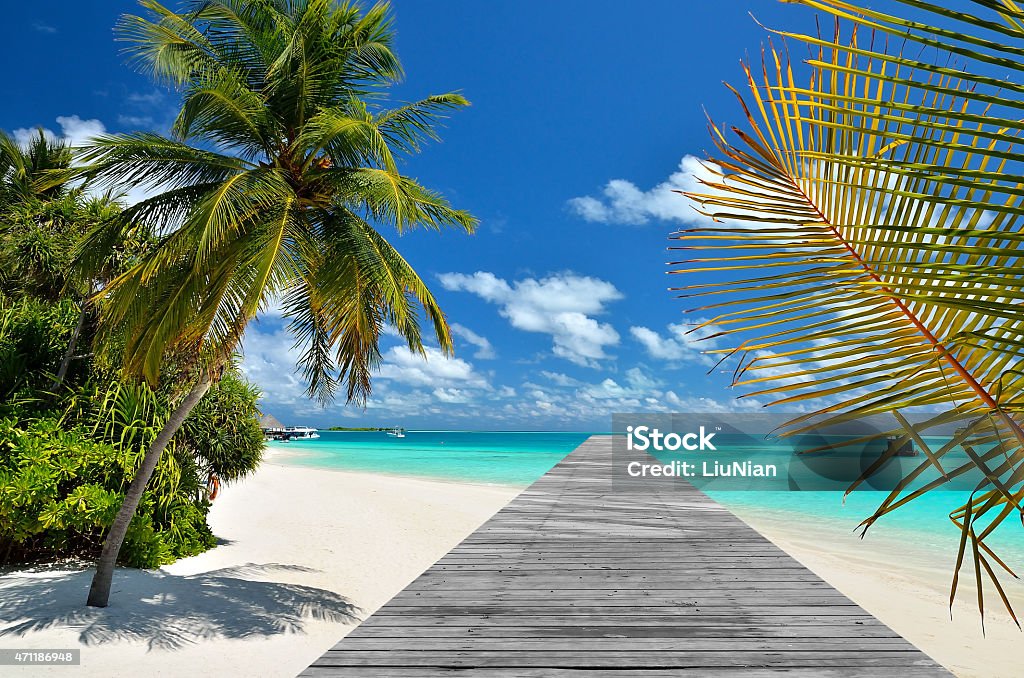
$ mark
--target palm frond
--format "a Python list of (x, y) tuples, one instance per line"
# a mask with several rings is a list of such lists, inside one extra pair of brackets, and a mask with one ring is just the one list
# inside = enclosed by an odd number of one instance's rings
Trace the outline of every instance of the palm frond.
[(436, 138), (434, 127), (442, 113), (467, 103), (459, 94), (440, 95), (384, 113), (366, 103), (401, 76), (388, 5), (361, 6), (331, 0), (244, 2), (240, 0), (192, 1), (177, 13), (152, 0), (143, 0), (146, 16), (123, 18), (118, 30), (132, 64), (182, 92), (182, 106), (169, 139), (150, 133), (107, 135), (93, 141), (80, 155), (96, 187), (142, 187), (156, 194), (124, 210), (119, 220), (95, 225), (79, 250), (83, 264), (93, 249), (104, 250), (132, 223), (158, 236), (155, 247), (103, 286), (96, 298), (100, 306), (101, 340), (122, 350), (126, 370), (155, 381), (164, 355), (194, 354), (196, 360), (224, 364), (239, 342), (248, 323), (271, 298), (283, 298), (292, 331), (305, 352), (300, 362), (313, 394), (326, 402), (345, 381), (349, 400), (365, 399), (380, 355), (379, 340), (385, 323), (396, 326), (411, 346), (422, 351), (419, 322), (422, 311), (446, 352), (452, 346), (444, 316), (424, 283), (369, 222), (398, 228), (456, 226), (471, 232), (476, 222), (467, 212), (453, 209), (443, 197), (399, 173), (396, 153), (414, 153), (423, 139)]
[[(742, 338), (719, 353), (742, 356), (734, 380), (781, 405), (815, 403), (815, 409), (790, 423), (791, 434), (813, 423), (846, 421), (873, 414), (894, 414), (898, 421), (891, 433), (917, 439), (930, 427), (956, 420), (979, 422), (927, 457), (863, 524), (866, 529), (879, 518), (958, 475), (981, 472), (973, 502), (951, 515), (962, 532), (961, 561), (968, 541), (972, 544), (979, 588), (983, 572), (1000, 589), (991, 563), (1002, 564), (984, 541), (998, 523), (1020, 510), (1024, 495), (1024, 430), (1020, 427), (1023, 311), (1024, 185), (1017, 179), (1024, 156), (1019, 147), (1019, 88), (967, 67), (955, 68), (888, 49), (886, 33), (981, 63), (1000, 64), (1015, 50), (978, 34), (1022, 35), (1019, 23), (1000, 23), (913, 0), (899, 1), (968, 25), (958, 32), (861, 9), (840, 0), (795, 0), (833, 14), (838, 19), (832, 39), (787, 32), (783, 37), (809, 46), (810, 82), (799, 82), (787, 54), (768, 46), (757, 72), (746, 66), (746, 95), (734, 89), (745, 117), (744, 127), (709, 126), (718, 153), (707, 162), (704, 189), (688, 195), (713, 225), (683, 229), (674, 236), (688, 256), (674, 263), (674, 273), (699, 280), (676, 288), (682, 297), (708, 299), (696, 307), (723, 336)], [(1019, 13), (1010, 2), (978, 2), (1002, 18), (1017, 19)], [(900, 412), (938, 409), (946, 414), (911, 426)], [(937, 466), (945, 477), (920, 489), (910, 483)], [(980, 432), (999, 452), (977, 451), (966, 441)], [(967, 462), (951, 461), (954, 448), (967, 451)]]
[(448, 203), (441, 195), (422, 186), (412, 179), (386, 170), (372, 167), (353, 168), (330, 168), (319, 174), (318, 180), (327, 186), (337, 203), (349, 209), (358, 210), (363, 209), (374, 220), (393, 226), (400, 232), (410, 228), (421, 227), (439, 229), (444, 226), (454, 226), (473, 233), (478, 221), (466, 211), (452, 209)]

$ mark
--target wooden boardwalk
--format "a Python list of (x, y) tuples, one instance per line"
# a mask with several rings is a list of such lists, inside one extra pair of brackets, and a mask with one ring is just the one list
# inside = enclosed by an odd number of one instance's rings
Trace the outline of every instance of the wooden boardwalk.
[(394, 678), (447, 676), (526, 677), (765, 676), (949, 676), (939, 665), (698, 490), (673, 480), (651, 481), (642, 494), (611, 492), (611, 438), (595, 436), (589, 439), (310, 666), (302, 676), (350, 676), (356, 678)]

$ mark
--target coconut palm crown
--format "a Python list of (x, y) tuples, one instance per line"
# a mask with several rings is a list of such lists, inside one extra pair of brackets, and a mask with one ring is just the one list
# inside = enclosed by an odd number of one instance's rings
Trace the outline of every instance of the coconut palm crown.
[(472, 232), (476, 220), (399, 171), (399, 157), (417, 152), (423, 141), (434, 138), (438, 117), (468, 102), (458, 94), (443, 94), (388, 110), (375, 105), (403, 73), (391, 46), (393, 34), (386, 4), (363, 10), (328, 0), (213, 0), (191, 3), (180, 13), (146, 0), (147, 17), (123, 16), (117, 29), (131, 63), (182, 93), (182, 106), (168, 137), (152, 133), (106, 135), (93, 141), (81, 154), (91, 181), (111, 189), (143, 188), (156, 193), (91, 231), (81, 244), (78, 265), (93, 271), (129, 228), (150, 227), (160, 240), (146, 256), (98, 292), (100, 319), (97, 348), (118, 354), (125, 372), (155, 383), (168, 359), (191, 370), (190, 386), (146, 452), (107, 535), (88, 597), (89, 606), (107, 606), (116, 559), (148, 482), (165, 448), (233, 355), (250, 320), (278, 300), (302, 355), (299, 360), (311, 395), (326, 403), (343, 384), (349, 401), (366, 401), (374, 367), (380, 360), (379, 339), (385, 325), (393, 326), (412, 350), (423, 352), (420, 316), (428, 318), (443, 352), (453, 348), (445, 317), (424, 282), (376, 229), (455, 226)]
[[(116, 334), (123, 339), (125, 369), (155, 382), (164, 355), (175, 351), (204, 356), (203, 364), (215, 371), (236, 348), (248, 321), (279, 299), (292, 334), (303, 351), (300, 361), (311, 394), (326, 402), (344, 382), (349, 400), (362, 400), (369, 394), (372, 369), (379, 360), (378, 339), (385, 323), (394, 326), (414, 350), (422, 351), (420, 312), (429, 319), (442, 349), (451, 352), (451, 337), (443, 314), (424, 282), (376, 229), (455, 226), (472, 232), (476, 220), (399, 171), (400, 156), (418, 151), (423, 140), (436, 138), (434, 126), (442, 114), (469, 102), (453, 92), (387, 110), (372, 106), (403, 73), (391, 46), (393, 35), (387, 5), (378, 4), (362, 13), (355, 5), (324, 0), (222, 0), (191, 3), (186, 11), (176, 12), (147, 0), (148, 17), (123, 16), (117, 29), (131, 63), (163, 83), (182, 90), (182, 105), (169, 137), (153, 133), (114, 134), (97, 138), (82, 155), (99, 185), (143, 187), (156, 194), (125, 211), (122, 223), (150, 224), (162, 235), (159, 247), (103, 290), (101, 342)], [(82, 260), (109, 249), (119, 225), (108, 224), (93, 231), (82, 247)]]

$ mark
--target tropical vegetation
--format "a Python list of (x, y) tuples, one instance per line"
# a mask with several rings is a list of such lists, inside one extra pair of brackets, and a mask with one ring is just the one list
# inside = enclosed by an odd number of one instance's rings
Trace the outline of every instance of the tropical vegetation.
[(392, 47), (394, 35), (386, 4), (365, 9), (328, 0), (210, 0), (190, 3), (181, 12), (144, 0), (145, 16), (124, 16), (116, 29), (132, 65), (181, 93), (181, 108), (168, 137), (151, 132), (108, 135), (94, 139), (80, 154), (93, 187), (144, 187), (154, 195), (93, 227), (78, 245), (77, 267), (91, 272), (131, 227), (153, 233), (154, 244), (92, 296), (98, 307), (97, 347), (120, 364), (121, 374), (154, 387), (167, 382), (167, 364), (175, 366), (175, 383), (187, 385), (151, 440), (106, 537), (89, 597), (89, 605), (106, 606), (116, 558), (151, 477), (193, 411), (224, 374), (250, 320), (271, 304), (278, 303), (302, 353), (300, 366), (312, 396), (325, 403), (342, 390), (349, 401), (363, 401), (370, 391), (372, 370), (380, 361), (379, 341), (385, 324), (393, 327), (413, 351), (423, 352), (421, 317), (425, 317), (444, 352), (453, 348), (445, 317), (425, 283), (377, 229), (456, 228), (472, 232), (476, 220), (399, 170), (399, 160), (435, 137), (438, 118), (468, 102), (458, 93), (437, 95), (412, 103), (384, 109), (386, 90), (403, 75)]
[[(0, 565), (74, 556), (94, 558), (146, 448), (170, 408), (175, 394), (124, 378), (116, 365), (91, 351), (96, 312), (87, 301), (89, 286), (103, 286), (154, 242), (141, 229), (125, 229), (127, 237), (114, 244), (98, 268), (87, 274), (71, 266), (78, 241), (102, 220), (119, 217), (120, 207), (110, 196), (91, 197), (78, 182), (72, 183), (71, 152), (65, 145), (38, 134), (25, 145), (0, 132), (0, 340)], [(173, 449), (160, 464), (129, 529), (121, 561), (129, 566), (154, 567), (204, 550), (217, 543), (206, 521), (210, 505), (204, 488), (211, 473), (233, 481), (257, 468), (263, 448), (256, 416), (257, 391), (231, 368), (207, 401), (189, 418)]]
[[(987, 584), (1014, 615), (997, 574), (1013, 572), (989, 544), (995, 528), (1024, 519), (1024, 358), (1022, 290), (1024, 286), (1024, 189), (1021, 179), (1024, 157), (1018, 138), (1024, 127), (1024, 86), (1018, 84), (1024, 64), (1024, 10), (1011, 0), (972, 0), (957, 10), (922, 0), (897, 0), (907, 15), (885, 13), (842, 0), (794, 0), (835, 18), (834, 33), (777, 33), (787, 48), (769, 45), (760, 64), (747, 64), (740, 102), (745, 124), (727, 129), (712, 123), (711, 135), (718, 152), (708, 160), (704, 187), (688, 196), (711, 223), (678, 231), (679, 250), (695, 250), (672, 271), (693, 280), (676, 291), (693, 299), (722, 336), (737, 338), (722, 357), (739, 356), (735, 382), (781, 406), (811, 408), (789, 424), (786, 433), (875, 414), (892, 415), (898, 441), (864, 475), (872, 475), (909, 439), (925, 452), (918, 465), (862, 524), (865, 530), (884, 516), (959, 477), (981, 470), (976, 487), (949, 517), (961, 534), (950, 594), (951, 607), (965, 564), (977, 582), (977, 602), (983, 614)], [(956, 436), (935, 450), (923, 436), (953, 421), (962, 424)], [(913, 486), (927, 472), (938, 472), (935, 480)], [(804, 70), (789, 57), (807, 53)], [(910, 413), (925, 414), (911, 424)]]

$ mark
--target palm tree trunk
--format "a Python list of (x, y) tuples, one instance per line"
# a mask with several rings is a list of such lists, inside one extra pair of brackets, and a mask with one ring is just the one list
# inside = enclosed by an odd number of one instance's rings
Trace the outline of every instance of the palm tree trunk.
[(128, 488), (123, 504), (106, 537), (89, 593), (87, 604), (94, 607), (107, 607), (114, 568), (130, 522), (134, 515), (147, 485), (165, 449), (174, 435), (181, 427), (188, 415), (209, 389), (212, 383), (212, 378), (206, 374), (193, 388), (172, 413), (150, 448), (146, 452), (142, 464)]
[(83, 299), (81, 303), (81, 309), (77, 324), (70, 338), (69, 343), (58, 371), (51, 387), (55, 390), (63, 383), (70, 365), (76, 347), (87, 318), (89, 308), (88, 305), (88, 299), (92, 293), (91, 287), (89, 292)]

